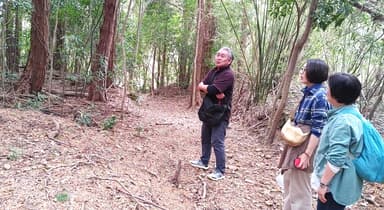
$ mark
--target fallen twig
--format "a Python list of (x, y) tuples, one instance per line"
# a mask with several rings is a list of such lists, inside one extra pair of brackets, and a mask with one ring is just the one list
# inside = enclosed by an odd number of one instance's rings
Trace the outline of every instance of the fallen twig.
[(205, 199), (206, 197), (207, 189), (206, 191), (207, 185), (205, 181), (203, 181), (203, 179), (200, 175), (199, 178), (201, 180), (202, 184), (202, 199)]
[(176, 168), (175, 175), (172, 177), (171, 182), (173, 184), (177, 187), (179, 186), (179, 180), (181, 168), (181, 160), (178, 160), (178, 163)]
[(167, 210), (166, 209), (152, 202), (139, 197), (134, 195), (131, 193), (129, 191), (119, 180), (110, 178), (104, 178), (98, 177), (92, 176), (94, 177), (90, 177), (87, 179), (92, 179), (105, 180), (112, 181), (118, 183), (122, 188), (121, 192), (122, 192), (128, 195), (134, 199), (135, 201), (136, 202), (141, 205), (141, 206), (145, 208), (138, 200), (142, 201), (143, 203), (148, 204), (163, 210)]
[(53, 132), (49, 133), (46, 134), (47, 137), (51, 140), (55, 142), (60, 145), (71, 146), (71, 145), (60, 141), (56, 139), (60, 134), (61, 132), (61, 126), (57, 121), (53, 120), (53, 121), (55, 125), (55, 130)]
[(254, 129), (259, 126), (263, 123), (265, 122), (261, 121), (249, 127), (250, 129)]
[(96, 165), (93, 163), (81, 161), (79, 161), (73, 164), (64, 165), (60, 165), (55, 167), (50, 168), (46, 171), (51, 171), (58, 168), (69, 167), (71, 167), (71, 171), (72, 170), (82, 164), (85, 165)]
[(155, 125), (172, 125), (174, 123), (160, 123), (156, 122)]
[(203, 188), (202, 199), (205, 199), (206, 197), (206, 186), (207, 186), (206, 182), (203, 181), (202, 186), (203, 184)]
[(54, 138), (58, 137), (60, 135), (61, 131), (61, 126), (57, 121), (53, 120), (54, 124), (55, 124), (56, 128), (54, 132), (54, 133), (51, 134), (51, 137)]
[(71, 147), (71, 145), (63, 142), (56, 139), (52, 138), (49, 137), (47, 133), (47, 137), (51, 140), (59, 145), (63, 145), (69, 147)]
[(151, 175), (157, 178), (158, 178), (157, 174), (151, 171), (149, 171), (146, 167), (144, 170)]
[(375, 202), (377, 201), (374, 200), (374, 198), (362, 195), (361, 197), (369, 203), (375, 206), (379, 206), (379, 204)]

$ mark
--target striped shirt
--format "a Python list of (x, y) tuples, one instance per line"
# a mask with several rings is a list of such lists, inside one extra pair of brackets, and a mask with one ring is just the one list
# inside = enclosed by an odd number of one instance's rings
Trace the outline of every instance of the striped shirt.
[(305, 87), (302, 91), (304, 95), (300, 102), (299, 106), (295, 114), (294, 120), (296, 124), (303, 124), (311, 126), (311, 134), (316, 135), (314, 136), (320, 137), (322, 128), (323, 128), (327, 120), (327, 111), (331, 109), (331, 105), (328, 102), (326, 96), (326, 91), (322, 84), (315, 84), (310, 87)]

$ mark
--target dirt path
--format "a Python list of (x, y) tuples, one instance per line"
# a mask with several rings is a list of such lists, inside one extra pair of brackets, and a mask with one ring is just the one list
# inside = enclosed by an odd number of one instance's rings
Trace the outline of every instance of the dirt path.
[[(260, 138), (249, 133), (236, 122), (232, 122), (227, 132), (226, 144), (227, 158), (227, 171), (226, 178), (218, 182), (209, 181), (206, 176), (214, 166), (214, 155), (208, 171), (196, 169), (189, 165), (189, 160), (198, 158), (200, 154), (200, 123), (197, 118), (196, 112), (185, 108), (188, 101), (187, 97), (176, 96), (171, 99), (163, 97), (147, 98), (140, 99), (138, 104), (130, 101), (128, 113), (111, 132), (93, 127), (80, 126), (74, 122), (71, 115), (65, 118), (48, 115), (33, 111), (20, 111), (12, 109), (0, 109), (0, 138), (3, 142), (0, 146), (0, 209), (214, 209), (281, 209), (282, 198), (280, 190), (275, 183), (276, 165), (279, 154), (279, 145), (265, 146), (259, 143)], [(118, 114), (119, 100), (113, 101), (107, 105), (90, 105), (88, 109), (104, 113), (105, 117), (111, 114)], [(371, 189), (371, 194), (378, 195), (374, 201), (379, 205), (384, 199), (383, 195), (374, 190), (383, 190), (377, 187)], [(363, 200), (356, 209), (377, 209)], [(78, 103), (83, 107), (87, 105), (77, 99), (66, 103)], [(180, 168), (177, 181), (172, 180)], [(72, 109), (78, 109), (73, 105)]]
[[(196, 112), (186, 109), (187, 98), (179, 98), (175, 104), (170, 104), (166, 98), (156, 98), (156, 100), (150, 100), (143, 104), (140, 111), (147, 128), (144, 128), (154, 135), (148, 136), (149, 144), (155, 144), (156, 148), (152, 147), (152, 152), (146, 160), (160, 162), (161, 167), (157, 167), (155, 174), (166, 172), (159, 176), (165, 178), (159, 188), (170, 187), (168, 198), (174, 197), (182, 202), (177, 202), (167, 208), (172, 209), (264, 209), (268, 207), (272, 209), (278, 209), (280, 205), (279, 190), (270, 177), (274, 177), (275, 171), (273, 156), (276, 156), (276, 150), (262, 146), (235, 122), (227, 132), (226, 144), (227, 158), (227, 171), (226, 178), (219, 182), (213, 182), (207, 179), (206, 175), (212, 171), (214, 166), (214, 155), (210, 165), (211, 169), (206, 171), (193, 168), (189, 164), (189, 160), (195, 159), (200, 156), (200, 129), (201, 123), (197, 118)], [(179, 159), (181, 161), (180, 184), (176, 187), (168, 182), (176, 170)]]

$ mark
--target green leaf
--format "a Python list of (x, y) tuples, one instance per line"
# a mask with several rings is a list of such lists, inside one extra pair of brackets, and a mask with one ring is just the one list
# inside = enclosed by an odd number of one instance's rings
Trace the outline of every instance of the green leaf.
[(69, 200), (69, 196), (66, 192), (62, 192), (57, 194), (56, 195), (55, 197), (56, 201), (60, 202), (64, 202)]

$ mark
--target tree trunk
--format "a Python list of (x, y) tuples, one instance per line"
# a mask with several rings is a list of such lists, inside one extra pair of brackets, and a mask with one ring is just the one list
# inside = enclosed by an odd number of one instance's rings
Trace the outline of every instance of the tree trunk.
[(162, 58), (161, 75), (159, 79), (160, 79), (160, 87), (164, 87), (165, 85), (165, 77), (168, 75), (166, 74), (167, 68), (167, 45), (168, 44), (164, 43), (162, 55)]
[[(111, 87), (113, 83), (114, 67), (115, 53), (116, 51), (115, 44), (112, 44), (110, 55), (109, 62), (108, 61), (107, 77), (106, 88), (107, 88)], [(115, 43), (115, 31), (114, 29), (114, 34), (113, 43)]]
[(162, 74), (161, 69), (161, 64), (162, 66), (161, 57), (162, 52), (161, 51), (161, 47), (158, 48), (157, 62), (158, 66), (157, 64), (157, 73), (156, 84), (156, 88), (158, 89), (160, 88), (160, 84), (161, 72)]
[(369, 113), (367, 118), (370, 120), (372, 120), (374, 116), (375, 111), (377, 110), (380, 104), (382, 104), (382, 101), (384, 93), (384, 73), (381, 74), (381, 76), (379, 72), (379, 76), (378, 74), (377, 79), (380, 79), (381, 82), (379, 82), (378, 86), (373, 88), (377, 88), (379, 89), (378, 96)]
[(215, 21), (214, 16), (210, 15), (212, 7), (212, 2), (209, 0), (207, 2), (204, 0), (199, 0), (197, 9), (198, 13), (197, 30), (197, 37), (195, 51), (195, 62), (192, 85), (192, 93), (190, 106), (194, 107), (200, 105), (201, 101), (200, 93), (196, 89), (197, 84), (203, 79), (204, 75), (208, 72), (209, 68), (207, 60), (211, 58), (211, 50), (213, 42), (213, 38), (216, 32)]
[(184, 89), (185, 88), (187, 88), (189, 83), (189, 78), (187, 81), (187, 55), (186, 50), (182, 49), (181, 49), (178, 59), (178, 66), (179, 70), (178, 75), (178, 86)]
[[(56, 50), (57, 29), (58, 25), (58, 12), (56, 12), (55, 17), (55, 19), (52, 33), (51, 33), (53, 37), (52, 38), (51, 46), (50, 51), (49, 59), (50, 63), (49, 77), (48, 82), (48, 92), (51, 93), (53, 84), (52, 85), (53, 76), (54, 72), (53, 55)], [(51, 104), (51, 96), (49, 96), (48, 99), (48, 105), (50, 108)]]
[(20, 11), (19, 6), (16, 6), (15, 21), (15, 57), (14, 59), (16, 67), (15, 71), (18, 72), (19, 72), (20, 56), (20, 46), (19, 44), (20, 36), (22, 29), (22, 22), (20, 16)]
[[(276, 130), (279, 124), (283, 110), (286, 104), (288, 97), (290, 85), (292, 79), (299, 55), (301, 52), (304, 45), (307, 41), (312, 28), (313, 20), (313, 15), (317, 7), (318, 0), (312, 0), (309, 11), (308, 17), (306, 23), (305, 30), (298, 42), (294, 44), (293, 49), (288, 62), (288, 67), (284, 77), (283, 85), (281, 86), (282, 90), (282, 98), (280, 103), (271, 121), (269, 130), (267, 135), (267, 139), (269, 143), (273, 143), (274, 138), (276, 133)], [(296, 23), (299, 24), (299, 21)]]
[(151, 71), (151, 95), (154, 96), (155, 86), (155, 69), (156, 55), (157, 49), (158, 48), (154, 47), (153, 54), (152, 64)]
[(65, 42), (64, 38), (65, 34), (65, 23), (63, 19), (59, 18), (58, 21), (56, 33), (56, 47), (53, 56), (53, 66), (54, 70), (59, 72), (62, 68), (65, 69), (63, 66), (65, 65), (64, 59), (62, 53), (63, 51), (64, 53)]
[(191, 76), (188, 71), (188, 66), (187, 66), (190, 61), (190, 57), (191, 53), (189, 53), (189, 48), (188, 44), (186, 47), (186, 44), (190, 38), (191, 34), (190, 31), (192, 31), (192, 22), (189, 17), (189, 10), (184, 0), (184, 4), (182, 12), (183, 12), (183, 19), (182, 24), (183, 22), (182, 38), (180, 42), (179, 44), (178, 42), (178, 55), (179, 53), (178, 62), (178, 86), (184, 89), (188, 88), (190, 81), (190, 76)]
[[(115, 21), (113, 30), (112, 34), (113, 34), (112, 40), (113, 39), (111, 48), (109, 62), (108, 61), (107, 79), (107, 85), (106, 87), (108, 88), (112, 86), (113, 82), (115, 57), (116, 57), (115, 53), (116, 53), (116, 32), (118, 15), (116, 13), (116, 17), (114, 21)], [(119, 2), (116, 4), (118, 4), (117, 7), (118, 8), (119, 8)], [(119, 10), (117, 9), (117, 10), (118, 12)]]
[(125, 39), (126, 27), (128, 23), (129, 16), (131, 7), (133, 0), (129, 0), (129, 4), (127, 9), (126, 16), (123, 23), (122, 27), (122, 31), (120, 35), (121, 35), (120, 39), (122, 48), (123, 64), (123, 93), (121, 105), (121, 119), (123, 119), (124, 115), (124, 108), (127, 92), (129, 91), (127, 83), (127, 81), (129, 78), (129, 73), (127, 69), (127, 62), (125, 44)]
[[(0, 24), (1, 22), (0, 31), (0, 46), (4, 46), (6, 45), (5, 40), (5, 33), (4, 33), (6, 29), (5, 24), (6, 26), (5, 18), (2, 18)], [(6, 67), (5, 61), (6, 53), (4, 48), (0, 48), (0, 67), (2, 71), (5, 71)], [(6, 76), (2, 73), (0, 76), (1, 80), (1, 85), (3, 89), (5, 86), (5, 81), (4, 76)], [(0, 8), (0, 10), (5, 11), (6, 11), (6, 5), (4, 4), (2, 4)]]
[(12, 1), (5, 1), (6, 6), (5, 17), (5, 24), (6, 28), (5, 32), (6, 40), (6, 58), (8, 70), (11, 72), (18, 72), (18, 64), (16, 60), (17, 56), (16, 35), (16, 19), (15, 15), (13, 11)]
[[(138, 8), (139, 12), (137, 20), (136, 41), (135, 39), (136, 43), (135, 50), (135, 55), (133, 65), (135, 66), (138, 60), (140, 44), (141, 29), (142, 25), (145, 8), (144, 7), (142, 0), (137, 0), (139, 1)], [(135, 78), (136, 77), (135, 72), (132, 68), (131, 74), (131, 78)]]
[(178, 65), (178, 82), (177, 82), (179, 87), (185, 89), (187, 88), (190, 80), (189, 79), (189, 75), (187, 75), (187, 50), (183, 48), (179, 50)]
[(200, 81), (201, 69), (203, 57), (202, 56), (203, 32), (202, 34), (204, 25), (202, 20), (205, 2), (205, 0), (198, 0), (197, 13), (197, 28), (195, 49), (194, 68), (192, 83), (192, 92), (190, 104), (190, 107), (195, 108), (193, 107), (200, 104), (200, 93), (196, 90), (197, 85)]
[(27, 65), (20, 79), (15, 87), (15, 91), (21, 93), (29, 92), (32, 93), (37, 93), (41, 91), (45, 80), (45, 76), (48, 63), (49, 54), (48, 50), (49, 24), (48, 20), (49, 14), (49, 0), (32, 0), (34, 8), (32, 15), (31, 32), (31, 49), (29, 54), (28, 59)]
[[(241, 19), (241, 24), (240, 28), (241, 32), (240, 41), (239, 46), (240, 44), (240, 49), (244, 52), (247, 46), (247, 41), (249, 32), (248, 32), (247, 28), (248, 24), (246, 16), (246, 14), (244, 14)], [(237, 67), (241, 72), (244, 68), (246, 70), (243, 72), (247, 72), (246, 71), (247, 66), (245, 64), (246, 60), (241, 58), (237, 59)]]
[(203, 50), (203, 54), (202, 73), (200, 78), (200, 82), (201, 81), (211, 68), (212, 58), (212, 49), (214, 42), (214, 38), (216, 34), (216, 22), (215, 18), (212, 14), (212, 9), (213, 7), (212, 0), (207, 0), (205, 7), (206, 7), (204, 15), (204, 19), (205, 25), (204, 30), (205, 28), (204, 35)]
[(96, 52), (93, 57), (92, 62), (91, 69), (93, 77), (88, 91), (88, 100), (95, 101), (101, 101), (105, 102), (107, 100), (106, 89), (108, 62), (114, 62), (111, 59), (111, 54), (112, 46), (114, 43), (114, 34), (118, 9), (118, 0), (105, 0), (103, 10), (104, 18), (103, 23), (100, 29), (100, 37), (99, 42), (97, 46)]

